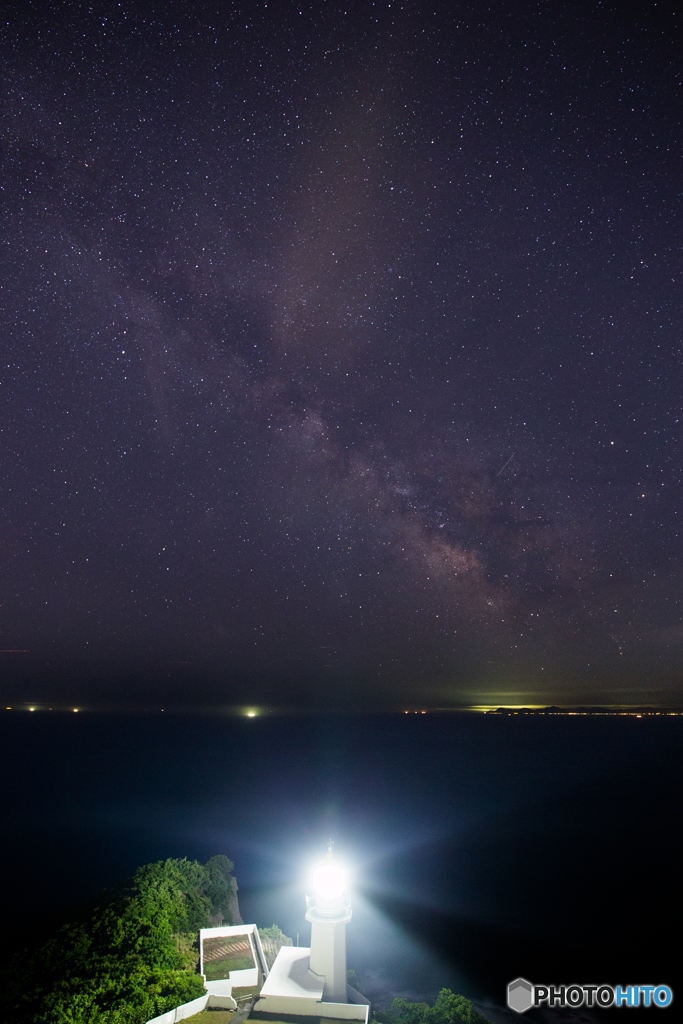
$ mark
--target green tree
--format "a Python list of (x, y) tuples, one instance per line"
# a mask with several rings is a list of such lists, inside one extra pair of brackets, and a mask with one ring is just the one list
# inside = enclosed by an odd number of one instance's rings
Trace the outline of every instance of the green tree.
[(227, 857), (217, 857), (205, 865), (185, 859), (172, 859), (142, 866), (133, 877), (81, 915), (80, 919), (40, 938), (33, 947), (22, 950), (0, 979), (0, 1019), (3, 1024), (138, 1024), (204, 993), (202, 978), (194, 970), (199, 952), (192, 949), (198, 929), (207, 924), (209, 915), (221, 910), (226, 888), (230, 889), (232, 864)]
[(269, 939), (276, 942), (280, 942), (283, 945), (292, 945), (292, 939), (286, 936), (276, 924), (274, 924), (270, 927), (262, 928), (257, 929), (262, 939)]
[(206, 865), (209, 877), (209, 881), (206, 891), (212, 905), (212, 913), (222, 913), (225, 920), (230, 922), (230, 901), (235, 890), (235, 880), (232, 874), (234, 864), (225, 855), (218, 855), (209, 859)]
[(393, 1002), (390, 1011), (390, 1015), (402, 1024), (425, 1024), (430, 1008), (428, 1003), (424, 1002), (414, 1002), (402, 997), (396, 997)]
[(475, 1009), (471, 1001), (465, 997), (454, 993), (449, 989), (443, 988), (432, 1008), (425, 1002), (414, 1002), (402, 997), (395, 998), (389, 1010), (376, 1012), (374, 1019), (381, 1024), (490, 1024), (487, 1019)]
[(475, 1009), (471, 1001), (465, 997), (454, 993), (449, 989), (444, 988), (440, 992), (435, 1004), (428, 1012), (428, 1024), (486, 1024), (487, 1019)]

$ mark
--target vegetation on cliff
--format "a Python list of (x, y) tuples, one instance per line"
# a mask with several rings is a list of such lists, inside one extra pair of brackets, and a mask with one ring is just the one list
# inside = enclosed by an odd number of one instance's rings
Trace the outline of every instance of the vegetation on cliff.
[(198, 929), (208, 926), (209, 917), (221, 914), (229, 920), (229, 907), (235, 891), (232, 862), (223, 855), (211, 858), (205, 865), (184, 858), (144, 865), (129, 880), (82, 913), (79, 918), (53, 931), (36, 934), (34, 942), (18, 951), (12, 963), (4, 965), (0, 979), (0, 1018), (4, 1024), (142, 1024), (152, 1017), (205, 993), (198, 969)]
[(470, 1000), (463, 996), (454, 993), (449, 989), (444, 988), (440, 992), (435, 1004), (431, 1008), (427, 1002), (413, 1002), (404, 998), (395, 998), (389, 1010), (376, 1012), (371, 1023), (386, 1024), (490, 1024), (487, 1018), (477, 1011)]
[(280, 949), (283, 945), (292, 946), (293, 942), (291, 938), (285, 935), (278, 925), (274, 924), (270, 927), (258, 929), (261, 942), (269, 971), (270, 970)]

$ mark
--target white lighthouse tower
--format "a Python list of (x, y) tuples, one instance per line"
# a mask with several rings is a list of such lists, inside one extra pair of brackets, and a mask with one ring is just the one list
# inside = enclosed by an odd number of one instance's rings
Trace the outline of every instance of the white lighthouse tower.
[(283, 1022), (303, 1016), (314, 1016), (334, 1021), (368, 1024), (370, 1005), (367, 999), (346, 983), (346, 927), (352, 916), (347, 887), (346, 870), (335, 860), (330, 842), (326, 859), (315, 870), (312, 877), (314, 896), (306, 896), (306, 918), (311, 924), (311, 948), (282, 946), (253, 1008), (264, 1017)]
[(313, 873), (313, 884), (315, 896), (306, 898), (306, 918), (311, 924), (310, 969), (312, 973), (324, 979), (323, 1000), (328, 1002), (347, 1003), (346, 944), (345, 928), (352, 916), (349, 897), (346, 891), (346, 871), (334, 860), (331, 841), (328, 847), (327, 859)]

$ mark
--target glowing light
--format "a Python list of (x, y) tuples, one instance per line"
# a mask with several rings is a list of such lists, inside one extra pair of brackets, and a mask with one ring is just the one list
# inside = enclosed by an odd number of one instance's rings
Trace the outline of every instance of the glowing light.
[(36, 710), (35, 709), (34, 707), (30, 707), (29, 710), (30, 711), (32, 712)]
[(78, 712), (79, 710), (78, 708), (74, 708), (73, 710), (74, 712)]
[(326, 861), (313, 871), (313, 886), (318, 897), (325, 902), (334, 902), (342, 898), (346, 885), (346, 871), (333, 861)]

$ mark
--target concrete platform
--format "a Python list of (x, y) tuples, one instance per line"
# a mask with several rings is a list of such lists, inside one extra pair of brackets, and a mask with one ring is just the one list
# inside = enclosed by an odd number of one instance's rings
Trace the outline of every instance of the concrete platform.
[(282, 947), (262, 988), (253, 1010), (259, 1014), (272, 1015), (273, 1019), (290, 1016), (320, 1017), (332, 1020), (357, 1021), (367, 1024), (370, 1006), (367, 1000), (352, 989), (348, 989), (349, 1003), (324, 1002), (322, 998), (326, 980), (310, 971), (310, 949), (303, 947)]

